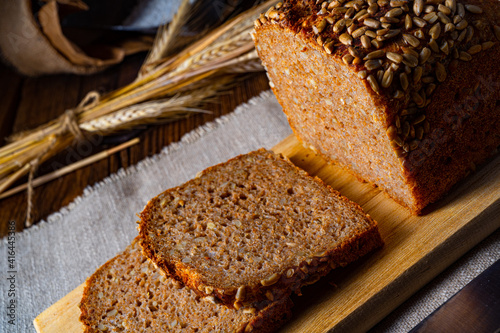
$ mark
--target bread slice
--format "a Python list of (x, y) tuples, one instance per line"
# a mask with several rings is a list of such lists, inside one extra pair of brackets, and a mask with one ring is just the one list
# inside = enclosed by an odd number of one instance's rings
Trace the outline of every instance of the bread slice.
[(256, 21), (253, 36), (258, 54), (267, 70), (271, 86), (297, 137), (331, 161), (341, 165), (362, 179), (376, 185), (418, 215), (426, 205), (439, 199), (456, 183), (497, 151), (500, 138), (500, 0), (404, 0), (339, 0), (329, 1), (303, 0), (285, 0), (271, 8)]
[(317, 178), (313, 178), (284, 158), (264, 149), (244, 154), (204, 171), (196, 178), (178, 187), (167, 190), (149, 201), (140, 215), (139, 228), (142, 247), (145, 255), (170, 276), (196, 291), (201, 296), (213, 296), (229, 307), (255, 306), (259, 308), (271, 301), (287, 297), (294, 291), (299, 292), (303, 285), (311, 284), (337, 266), (343, 266), (382, 245), (377, 225), (359, 206), (342, 196)]
[(291, 300), (287, 299), (271, 304), (260, 311), (249, 309), (245, 312), (227, 308), (222, 305), (214, 303), (213, 297), (201, 298), (175, 280), (165, 277), (142, 255), (138, 242), (134, 241), (126, 250), (102, 266), (88, 279), (80, 306), (81, 310), (80, 320), (85, 324), (85, 333), (96, 332), (223, 332), (272, 332), (290, 317)]

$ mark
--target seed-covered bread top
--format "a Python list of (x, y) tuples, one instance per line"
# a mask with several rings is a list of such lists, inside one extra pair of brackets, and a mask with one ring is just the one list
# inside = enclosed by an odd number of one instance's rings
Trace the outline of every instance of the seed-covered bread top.
[(125, 251), (112, 259), (100, 268), (88, 279), (80, 306), (82, 313), (80, 319), (85, 325), (85, 332), (120, 332), (124, 331), (135, 332), (271, 332), (283, 323), (290, 315), (291, 302), (287, 299), (280, 303), (274, 303), (260, 312), (253, 309), (238, 311), (214, 303), (213, 297), (201, 298), (177, 281), (163, 276), (142, 254), (138, 243), (134, 241)]
[[(306, 0), (286, 0), (272, 7), (255, 22), (256, 31), (279, 26), (298, 35), (316, 49), (340, 60), (362, 80), (377, 103), (385, 106), (386, 114), (379, 115), (387, 125), (387, 134), (391, 139), (399, 157), (404, 157), (418, 148), (420, 142), (429, 134), (431, 125), (426, 110), (439, 86), (452, 75), (462, 72), (460, 66), (485, 53), (491, 53), (490, 57), (483, 60), (488, 62), (494, 76), (498, 79), (498, 61), (500, 33), (500, 1), (494, 0), (332, 0), (325, 1)], [(259, 43), (255, 44), (259, 52)]]
[(272, 152), (263, 149), (232, 159), (225, 163), (207, 169), (196, 178), (178, 187), (168, 190), (149, 201), (140, 216), (139, 226), (141, 242), (145, 255), (167, 273), (203, 295), (212, 295), (230, 307), (253, 306), (262, 307), (272, 301), (286, 296), (303, 285), (314, 282), (332, 268), (354, 260), (382, 244), (376, 224), (358, 205), (348, 200), (316, 178), (311, 177), (282, 157), (276, 155)]

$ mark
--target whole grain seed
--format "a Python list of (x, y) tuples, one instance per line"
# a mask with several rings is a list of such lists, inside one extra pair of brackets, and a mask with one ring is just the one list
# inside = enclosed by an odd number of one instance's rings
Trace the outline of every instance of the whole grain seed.
[(388, 88), (392, 83), (394, 74), (390, 67), (384, 73), (381, 84), (384, 88)]
[(333, 28), (333, 31), (336, 33), (338, 33), (342, 31), (345, 27), (346, 23), (345, 19), (340, 19), (340, 20), (336, 22)]
[(402, 4), (401, 9), (405, 12), (409, 12), (410, 10), (410, 9), (407, 3), (403, 5)]
[(365, 33), (365, 35), (371, 38), (376, 38), (377, 35), (375, 31), (369, 30), (368, 29)]
[(348, 65), (349, 64), (351, 64), (354, 59), (353, 55), (347, 54), (343, 56), (342, 59), (343, 62)]
[(396, 91), (393, 96), (394, 98), (399, 99), (404, 97), (404, 93), (400, 90), (396, 90)]
[(286, 273), (286, 277), (288, 278), (292, 278), (294, 274), (294, 270), (292, 269), (288, 269)]
[(467, 10), (468, 11), (474, 14), (481, 14), (483, 12), (481, 8), (478, 6), (470, 4), (466, 4), (465, 7)]
[(277, 273), (275, 273), (273, 274), (265, 279), (264, 279), (260, 281), (263, 286), (269, 286), (274, 284), (277, 283), (280, 278), (280, 275)]
[(447, 55), (449, 54), (449, 45), (447, 41), (444, 41), (440, 47), (440, 50)]
[(389, 4), (392, 7), (400, 7), (408, 3), (407, 2), (406, 0), (391, 0)]
[(420, 16), (423, 11), (424, 5), (424, 0), (415, 0), (414, 4), (413, 5), (413, 10), (416, 16)]
[(482, 46), (482, 50), (486, 50), (490, 49), (494, 44), (495, 46), (495, 42), (489, 41), (485, 42), (484, 42), (480, 45)]
[(380, 68), (382, 66), (382, 62), (381, 61), (377, 59), (378, 60), (370, 60), (366, 61), (364, 65), (365, 65), (366, 69), (370, 71)]
[(366, 79), (367, 75), (367, 71), (366, 70), (362, 70), (357, 73), (358, 77), (362, 79)]
[(386, 55), (387, 58), (392, 61), (399, 64), (400, 63), (403, 61), (403, 56), (401, 54), (393, 52), (387, 52)]
[(381, 83), (383, 79), (384, 74), (384, 70), (383, 69), (379, 69), (376, 74), (376, 78), (379, 83)]
[(418, 58), (415, 56), (411, 54), (405, 53), (403, 56), (403, 63), (408, 66), (414, 68), (412, 67), (416, 67), (418, 64)]
[(393, 141), (397, 134), (397, 128), (393, 125), (391, 125), (386, 131), (386, 133), (389, 139)]
[(424, 20), (418, 17), (413, 17), (412, 20), (413, 22), (416, 26), (421, 28), (425, 26), (426, 24), (427, 26), (427, 21)]
[(397, 146), (402, 147), (404, 145), (404, 141), (400, 138), (402, 137), (396, 136), (393, 141)]
[(425, 33), (421, 30), (423, 29), (418, 29), (414, 31), (414, 35), (416, 38), (423, 39), (425, 38)]
[(377, 20), (370, 18), (368, 19), (366, 19), (363, 21), (364, 25), (365, 25), (371, 28), (378, 29), (380, 26), (380, 22)]
[(495, 37), (500, 41), (500, 26), (496, 25), (495, 25), (493, 30), (494, 30)]
[(470, 25), (468, 28), (467, 26), (466, 32), (465, 43), (467, 43), (471, 41), (474, 35), (474, 30)]
[(330, 24), (334, 24), (336, 22), (334, 17), (332, 16), (329, 16), (325, 17), (325, 20)]
[(456, 9), (456, 0), (446, 0), (445, 3), (446, 6), (451, 9), (452, 14), (455, 13)]
[(406, 91), (408, 89), (409, 83), (408, 78), (406, 73), (401, 73), (400, 76), (400, 83), (403, 90)]
[(390, 66), (390, 69), (391, 67), (393, 71), (396, 72), (399, 70), (400, 66), (400, 65), (396, 63), (392, 63)]
[(352, 63), (355, 65), (359, 65), (363, 63), (363, 60), (359, 57), (355, 57)]
[(467, 52), (468, 53), (471, 55), (473, 55), (478, 53), (482, 50), (482, 46), (479, 44), (477, 44), (473, 46), (468, 49)]
[(463, 4), (461, 3), (457, 3), (457, 15), (458, 15), (462, 18), (464, 18), (465, 14), (465, 8)]
[(344, 33), (339, 36), (339, 41), (345, 45), (352, 45), (353, 39), (348, 33)]
[(425, 77), (421, 77), (423, 78), (421, 79), (424, 84), (426, 84), (431, 83), (435, 81), (435, 78), (432, 76), (423, 76)]
[(397, 115), (395, 117), (395, 125), (399, 130), (401, 126), (401, 124), (400, 117)]
[(452, 51), (452, 55), (454, 59), (458, 59), (460, 55), (459, 52), (460, 51), (456, 48), (453, 48)]
[(443, 13), (442, 12), (438, 12), (437, 15), (440, 20), (443, 24), (446, 24), (451, 22), (451, 19)]
[(383, 42), (376, 39), (375, 39), (371, 41), (371, 43), (375, 48), (379, 49), (383, 47)]
[(394, 17), (389, 17), (383, 16), (385, 17), (380, 17), (380, 22), (385, 23), (398, 23), (401, 21), (398, 18)]
[(367, 12), (372, 15), (376, 14), (379, 8), (377, 4), (375, 3), (372, 4), (368, 7)]
[(389, 0), (378, 0), (377, 3), (380, 7), (383, 7), (388, 5), (389, 4)]
[(383, 50), (377, 50), (372, 52), (371, 52), (366, 55), (364, 59), (365, 60), (377, 59), (385, 56), (385, 51)]
[(357, 50), (353, 47), (352, 46), (348, 47), (348, 50), (349, 54), (353, 56), (354, 57), (360, 57), (360, 55), (358, 51), (355, 51)]
[(419, 141), (415, 140), (413, 140), (409, 143), (410, 149), (411, 151), (412, 149), (412, 151), (417, 149), (419, 145)]
[(337, 7), (332, 10), (332, 14), (337, 14), (335, 15), (343, 14), (347, 12), (348, 8), (344, 7)]
[(438, 62), (436, 64), (435, 70), (436, 68), (436, 76), (439, 82), (444, 82), (447, 76), (446, 69), (442, 63)]
[(389, 23), (381, 23), (381, 28), (385, 29), (389, 29), (391, 28), (391, 24)]
[(458, 31), (454, 30), (453, 30), (450, 35), (451, 38), (455, 41), (457, 41), (459, 35)]
[(357, 12), (353, 18), (353, 20), (358, 20), (359, 22), (361, 17), (363, 17), (366, 13), (367, 15), (367, 10), (365, 9), (363, 9), (358, 12)]
[(426, 5), (425, 7), (424, 5), (424, 9), (423, 11), (424, 13), (428, 13), (435, 12), (435, 10), (434, 6), (430, 5)]
[(420, 80), (422, 76), (423, 72), (423, 67), (421, 66), (417, 66), (414, 70), (413, 77), (413, 82), (415, 86)]
[(240, 286), (237, 290), (235, 297), (236, 300), (241, 302), (242, 300), (243, 302), (246, 296), (246, 290), (245, 286)]
[(427, 21), (428, 23), (433, 24), (438, 20), (438, 17), (436, 13), (434, 12), (432, 12), (425, 15), (424, 15), (423, 19)]
[(331, 42), (325, 43), (323, 47), (324, 47), (326, 53), (328, 54), (332, 54), (334, 49), (334, 43), (332, 40)]
[(439, 47), (435, 39), (431, 39), (431, 40), (428, 44), (428, 45), (431, 49), (433, 52), (437, 53), (441, 52), (440, 51)]
[(429, 33), (429, 34), (434, 40), (438, 39), (441, 33), (441, 24), (438, 22), (430, 28)]
[(378, 94), (380, 91), (380, 89), (377, 81), (373, 75), (369, 75), (367, 78), (367, 80), (369, 83), (372, 89)]
[(410, 15), (408, 13), (405, 17), (405, 28), (406, 30), (410, 30), (412, 28), (412, 24), (413, 22)]
[(321, 33), (325, 28), (327, 25), (327, 21), (324, 19), (323, 18), (320, 22), (313, 26), (313, 30), (315, 34)]
[(465, 38), (467, 33), (467, 29), (465, 30), (463, 30), (459, 35), (457, 39), (457, 42), (462, 42)]
[(354, 38), (358, 38), (362, 36), (368, 29), (369, 28), (365, 26), (360, 28), (359, 28), (354, 31), (353, 30), (352, 37)]
[(368, 36), (364, 35), (363, 36), (362, 35), (360, 39), (362, 46), (366, 49), (367, 49), (371, 47), (370, 38)]
[(464, 19), (460, 16), (459, 15), (455, 15), (453, 18), (453, 22), (455, 25)]
[(445, 25), (444, 30), (445, 33), (452, 32), (455, 30), (455, 26), (454, 24), (450, 22)]
[(401, 31), (400, 29), (391, 29), (393, 30), (389, 30), (385, 35), (382, 36), (386, 39), (392, 38), (398, 35)]
[(403, 10), (400, 8), (395, 8), (390, 10), (384, 15), (387, 17), (395, 17), (399, 16), (403, 14)]
[(347, 28), (347, 33), (350, 35), (352, 35), (353, 31), (357, 29), (359, 27), (355, 24), (353, 24)]
[(457, 30), (461, 30), (465, 29), (468, 25), (468, 22), (464, 19), (462, 20), (455, 25), (457, 26), (455, 26)]
[(425, 119), (426, 118), (425, 115), (422, 114), (418, 116), (413, 120), (412, 124), (415, 125), (422, 123)]
[(344, 16), (346, 19), (349, 18), (351, 18), (353, 14), (357, 11), (352, 7), (350, 8), (349, 8), (346, 12)]
[(423, 127), (420, 126), (415, 129), (416, 138), (419, 140), (422, 140), (424, 135), (424, 131)]
[(405, 121), (402, 126), (402, 132), (401, 134), (404, 141), (408, 136), (409, 136), (411, 127), (408, 121)]
[(451, 13), (451, 9), (448, 7), (441, 4), (438, 4), (438, 8), (437, 6), (438, 11), (444, 13), (446, 15), (450, 15)]
[(382, 36), (386, 34), (389, 30), (390, 29), (380, 29), (376, 31), (377, 36)]
[(410, 92), (412, 99), (417, 105), (418, 106), (420, 106), (424, 104), (424, 101), (420, 94), (414, 91)]
[(420, 41), (415, 37), (409, 34), (403, 34), (403, 38), (405, 41), (405, 42), (414, 47), (418, 47), (420, 45)]

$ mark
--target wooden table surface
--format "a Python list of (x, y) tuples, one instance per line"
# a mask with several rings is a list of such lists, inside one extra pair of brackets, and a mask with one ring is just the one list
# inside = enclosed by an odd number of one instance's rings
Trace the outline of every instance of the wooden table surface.
[[(216, 97), (215, 101), (202, 106), (211, 114), (195, 114), (186, 119), (167, 124), (151, 126), (136, 130), (132, 133), (124, 133), (111, 137), (104, 138), (100, 144), (89, 144), (81, 145), (86, 149), (80, 149), (76, 146), (71, 147), (40, 167), (36, 176), (51, 172), (58, 168), (112, 147), (136, 136), (140, 138), (140, 143), (93, 164), (34, 189), (33, 200), (34, 207), (33, 218), (34, 224), (72, 202), (75, 198), (83, 193), (84, 188), (101, 180), (123, 167), (133, 165), (146, 157), (160, 152), (163, 147), (180, 140), (183, 135), (203, 124), (232, 111), (237, 106), (263, 91), (269, 89), (267, 77), (262, 73), (257, 73), (245, 78), (226, 93)], [(55, 118), (69, 108), (75, 107), (89, 91), (109, 92), (134, 80), (145, 55), (144, 53), (126, 58), (124, 62), (105, 71), (91, 76), (57, 75), (34, 78), (24, 77), (4, 65), (0, 65), (0, 90), (2, 94), (2, 103), (0, 103), (0, 145), (5, 144), (7, 136), (20, 131), (33, 128)], [(26, 191), (0, 201), (0, 238), (6, 235), (9, 221), (16, 221), (17, 232), (23, 230), (26, 217), (27, 200)], [(27, 182), (26, 176), (16, 184)]]

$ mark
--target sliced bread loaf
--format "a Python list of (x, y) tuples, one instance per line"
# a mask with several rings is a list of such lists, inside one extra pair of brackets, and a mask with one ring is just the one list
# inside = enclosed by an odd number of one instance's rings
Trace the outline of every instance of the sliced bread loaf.
[(80, 306), (82, 312), (80, 319), (85, 324), (85, 332), (120, 332), (124, 331), (135, 332), (272, 332), (290, 317), (291, 301), (288, 299), (273, 303), (260, 311), (253, 309), (242, 311), (227, 308), (222, 305), (214, 303), (213, 297), (201, 298), (175, 280), (162, 276), (158, 271), (141, 253), (138, 243), (134, 241), (126, 250), (102, 266), (88, 279)]
[(377, 225), (359, 206), (342, 196), (317, 178), (313, 178), (284, 158), (266, 150), (262, 149), (233, 159), (203, 171), (198, 177), (178, 187), (167, 190), (149, 201), (140, 216), (139, 227), (141, 243), (144, 254), (164, 272), (194, 290), (201, 296), (213, 296), (229, 307), (253, 307), (262, 308), (272, 301), (288, 297), (293, 292), (299, 292), (301, 287), (314, 282), (337, 266), (343, 266), (382, 245)]

